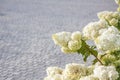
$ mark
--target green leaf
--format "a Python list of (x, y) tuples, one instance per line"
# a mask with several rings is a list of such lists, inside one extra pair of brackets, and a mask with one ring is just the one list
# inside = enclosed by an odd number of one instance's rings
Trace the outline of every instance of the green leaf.
[(96, 62), (97, 64), (97, 59), (94, 59), (92, 62), (93, 66)]
[(95, 49), (95, 45), (93, 48), (93, 46), (91, 47), (87, 44), (86, 43), (83, 39), (82, 41), (82, 47), (78, 50), (78, 54), (82, 54), (83, 58), (83, 59), (86, 63), (88, 57), (91, 55), (97, 56), (98, 54), (96, 50), (93, 49)]

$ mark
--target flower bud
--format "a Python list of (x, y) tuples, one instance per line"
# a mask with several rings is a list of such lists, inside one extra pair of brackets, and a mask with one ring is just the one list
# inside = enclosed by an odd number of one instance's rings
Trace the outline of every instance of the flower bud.
[(81, 77), (86, 75), (87, 73), (86, 72), (87, 70), (85, 66), (83, 65), (78, 64), (74, 63), (70, 63), (72, 64), (67, 64), (63, 73), (63, 75), (64, 75), (66, 79), (64, 80), (77, 80)]
[(66, 47), (62, 47), (61, 50), (63, 53), (72, 53), (75, 52)]
[(93, 75), (88, 75), (90, 76), (86, 76), (79, 79), (81, 80), (100, 80), (98, 78)]
[(57, 74), (62, 74), (63, 70), (61, 68), (55, 67), (48, 67), (46, 71), (48, 76), (53, 76)]
[(68, 42), (71, 38), (71, 33), (69, 32), (60, 32), (52, 35), (52, 39), (54, 40), (55, 44), (56, 44), (62, 47), (66, 47), (68, 43)]
[(105, 18), (108, 22), (109, 21), (112, 19), (112, 16), (105, 16)]
[(113, 15), (114, 18), (118, 18), (120, 15), (120, 13), (118, 12), (114, 12)]
[(112, 21), (111, 19), (109, 23), (114, 26), (118, 26), (118, 19), (113, 18)]
[(79, 50), (80, 49), (82, 45), (82, 41), (69, 41), (68, 46), (68, 48), (74, 51)]
[[(53, 76), (52, 80), (64, 80), (62, 75), (56, 74), (58, 75)], [(50, 78), (50, 80), (51, 80), (51, 79)]]
[(72, 32), (71, 39), (74, 40), (81, 40), (82, 35), (81, 32), (77, 31), (73, 33)]

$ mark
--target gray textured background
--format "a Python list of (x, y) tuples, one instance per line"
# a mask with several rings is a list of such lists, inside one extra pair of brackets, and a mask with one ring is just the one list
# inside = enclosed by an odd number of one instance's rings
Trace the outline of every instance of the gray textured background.
[[(71, 62), (83, 63), (81, 56), (76, 54), (72, 55), (69, 55), (63, 54), (58, 46), (55, 46), (50, 36), (54, 33), (62, 31), (71, 31), (71, 32), (79, 30), (81, 31), (84, 26), (89, 22), (98, 20), (96, 13), (105, 10), (115, 11), (117, 7), (117, 6), (114, 2), (114, 0), (0, 0), (0, 80), (43, 80), (43, 79), (46, 75), (45, 69), (49, 66), (59, 66), (64, 68), (64, 65)], [(89, 64), (90, 60), (88, 63), (85, 64)], [(91, 60), (91, 58), (88, 59)]]

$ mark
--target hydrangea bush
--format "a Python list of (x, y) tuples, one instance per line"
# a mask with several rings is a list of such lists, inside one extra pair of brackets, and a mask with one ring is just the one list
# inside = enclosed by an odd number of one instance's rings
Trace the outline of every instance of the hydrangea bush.
[[(92, 61), (92, 65), (90, 66), (86, 66), (82, 64), (73, 63), (67, 64), (66, 65), (65, 69), (62, 69), (58, 67), (48, 67), (46, 71), (47, 71), (47, 77), (44, 78), (44, 80), (120, 80), (120, 11), (120, 0), (115, 0), (115, 1), (119, 6), (116, 12), (108, 11), (99, 12), (97, 15), (100, 20), (95, 22), (92, 22), (85, 26), (82, 32), (78, 31), (74, 32), (65, 32), (65, 31), (57, 33), (52, 35), (52, 38), (56, 45), (60, 46), (62, 52), (65, 53), (69, 54), (73, 53), (77, 53), (82, 55), (84, 61), (87, 61), (87, 58), (91, 55), (92, 55), (96, 58)], [(94, 45), (92, 46), (91, 47), (88, 43), (87, 45), (87, 41), (91, 41), (90, 40), (94, 42)]]

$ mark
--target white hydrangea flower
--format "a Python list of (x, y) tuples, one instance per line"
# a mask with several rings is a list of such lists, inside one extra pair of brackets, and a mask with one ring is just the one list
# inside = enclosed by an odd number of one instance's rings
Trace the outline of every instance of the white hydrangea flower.
[(112, 19), (112, 18), (119, 19), (120, 17), (120, 13), (118, 12), (106, 11), (101, 11), (103, 12), (99, 12), (97, 15), (99, 19), (107, 19), (108, 21)]
[(82, 33), (78, 31), (74, 32), (73, 32), (71, 36), (71, 39), (74, 40), (81, 40), (82, 36)]
[(62, 47), (61, 50), (63, 53), (73, 53), (76, 52), (72, 50), (67, 47)]
[(56, 44), (62, 47), (64, 46), (65, 48), (67, 45), (69, 40), (71, 40), (71, 33), (69, 32), (58, 32), (60, 33), (53, 34), (52, 37), (55, 43)]
[(50, 76), (48, 76), (43, 79), (45, 80), (52, 80), (52, 77)]
[(82, 44), (82, 36), (81, 32), (77, 31), (72, 33), (68, 32), (61, 32), (54, 34), (52, 35), (54, 36), (52, 36), (55, 43), (56, 44), (60, 46), (61, 46), (61, 51), (65, 53), (71, 53), (75, 52), (81, 48)]
[(108, 25), (106, 21), (105, 20), (101, 20), (97, 22), (92, 22), (88, 24), (88, 25), (84, 27), (83, 32), (83, 36), (87, 39), (93, 40), (97, 38), (99, 35), (99, 30), (103, 29), (108, 27)]
[(94, 65), (90, 65), (92, 66), (88, 66), (87, 71), (87, 75), (89, 75), (93, 74), (93, 71), (95, 67)]
[(75, 51), (81, 48), (82, 44), (81, 40), (79, 41), (75, 41), (71, 40), (70, 42), (69, 40), (68, 47), (68, 48), (74, 51)]
[(100, 80), (108, 80), (108, 74), (106, 68), (107, 67), (101, 66), (97, 66), (94, 70), (94, 76), (98, 77)]
[(99, 66), (95, 67), (96, 68), (92, 71), (94, 72), (94, 76), (99, 78), (101, 80), (116, 80), (119, 76), (117, 71), (116, 71), (114, 66)]
[(112, 15), (114, 18), (119, 19), (120, 19), (120, 13), (118, 12), (113, 12)]
[(46, 70), (48, 76), (54, 76), (56, 74), (62, 74), (63, 70), (61, 68), (55, 67), (48, 67)]
[(89, 75), (91, 76), (86, 76), (79, 79), (81, 80), (100, 80), (98, 78), (93, 75)]
[(119, 20), (114, 18), (109, 21), (109, 22), (111, 25), (118, 26), (118, 24)]
[(52, 77), (52, 80), (64, 80), (62, 75), (56, 74), (56, 75)]
[(108, 28), (102, 29), (99, 31), (100, 36), (103, 34), (119, 34), (120, 33), (118, 29), (117, 28), (113, 26), (109, 26)]
[(99, 50), (108, 51), (108, 52), (111, 51), (115, 50), (120, 49), (120, 35), (118, 29), (112, 26), (112, 27), (107, 28), (109, 29), (104, 29), (100, 31), (100, 35), (101, 34), (96, 40), (95, 38), (95, 43), (97, 47)]
[(120, 13), (118, 12), (105, 11), (101, 11), (103, 12), (100, 12), (97, 14), (99, 19), (106, 20), (108, 22), (109, 26), (111, 26), (120, 27), (118, 25), (120, 18)]
[(115, 80), (119, 77), (118, 72), (112, 71), (111, 72), (110, 70), (109, 75), (110, 80)]
[(104, 19), (111, 20), (112, 18), (112, 13), (114, 12), (107, 11), (104, 11), (97, 13), (98, 18), (100, 19)]
[(108, 75), (110, 79), (111, 80), (116, 80), (119, 76), (118, 72), (117, 72), (115, 67), (113, 66), (109, 66), (108, 68), (107, 66)]
[(69, 64), (67, 64), (65, 69), (63, 73), (65, 80), (68, 80), (66, 79), (71, 80), (79, 79), (81, 77), (86, 75), (87, 74), (86, 71), (87, 73), (87, 68), (84, 66), (79, 64), (73, 63)]

